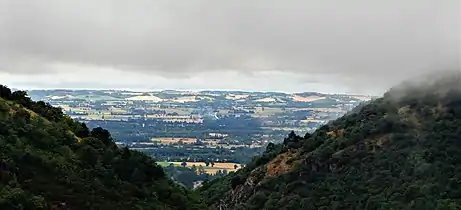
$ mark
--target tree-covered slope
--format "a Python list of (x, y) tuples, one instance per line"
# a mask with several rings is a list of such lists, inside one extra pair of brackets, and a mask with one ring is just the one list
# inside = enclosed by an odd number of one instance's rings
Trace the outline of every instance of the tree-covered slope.
[(96, 128), (90, 131), (84, 124), (73, 121), (60, 110), (42, 102), (32, 102), (24, 92), (19, 91), (13, 92), (5, 86), (0, 86), (0, 209), (71, 209), (75, 210), (84, 209), (108, 209), (112, 210), (121, 209), (206, 209), (199, 197), (176, 185), (166, 178), (162, 168), (155, 163), (152, 159), (140, 153), (126, 149), (120, 149), (114, 144), (108, 131), (101, 128)]
[(301, 137), (291, 134), (282, 145), (269, 145), (264, 155), (254, 160), (248, 167), (226, 177), (209, 183), (200, 189), (207, 202), (216, 209), (342, 209), (386, 210), (391, 209), (431, 209), (461, 209), (461, 80), (458, 72), (449, 76), (432, 81), (409, 83), (392, 89), (381, 98), (377, 99), (354, 110), (345, 116), (322, 127), (312, 134)]

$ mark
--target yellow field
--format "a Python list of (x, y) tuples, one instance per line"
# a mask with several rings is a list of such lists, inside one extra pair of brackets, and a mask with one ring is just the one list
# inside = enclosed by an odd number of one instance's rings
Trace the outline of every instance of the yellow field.
[(301, 102), (310, 102), (318, 100), (324, 99), (327, 97), (313, 96), (309, 96), (305, 97), (297, 95), (294, 95), (293, 98), (294, 101)]
[(170, 144), (179, 143), (181, 141), (185, 144), (191, 144), (196, 142), (196, 139), (194, 138), (180, 138), (162, 137), (154, 137), (156, 138), (151, 138), (151, 141), (155, 141), (160, 143), (163, 144)]
[[(205, 172), (209, 174), (214, 174), (219, 170), (224, 170), (224, 169), (230, 172), (236, 171), (236, 169), (234, 169), (234, 165), (238, 165), (237, 170), (241, 168), (241, 164), (229, 163), (215, 163), (213, 168), (212, 166), (211, 168), (211, 164), (207, 167), (205, 163), (206, 162), (186, 162), (187, 165), (185, 166), (190, 168), (194, 165), (197, 167), (201, 166), (204, 167)], [(174, 165), (181, 166), (182, 162), (170, 162), (173, 163)]]

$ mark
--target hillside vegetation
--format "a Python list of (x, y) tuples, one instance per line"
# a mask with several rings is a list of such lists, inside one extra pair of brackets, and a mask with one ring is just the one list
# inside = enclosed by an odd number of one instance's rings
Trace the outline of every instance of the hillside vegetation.
[(22, 91), (13, 92), (5, 86), (0, 86), (0, 209), (25, 209), (29, 210), (40, 209), (112, 209), (159, 209), (206, 209), (199, 198), (190, 192), (174, 184), (166, 178), (162, 168), (150, 158), (138, 152), (118, 148), (113, 142), (109, 132), (101, 128), (96, 128), (90, 131), (85, 124), (76, 122), (62, 113), (62, 111), (43, 102), (34, 102)]
[(291, 133), (281, 145), (270, 144), (263, 155), (257, 158), (245, 168), (229, 175), (206, 184), (200, 190), (206, 201), (216, 209), (259, 209), (341, 209), (386, 210), (392, 209), (445, 210), (461, 209), (461, 81), (459, 73), (431, 81), (406, 83), (390, 90), (383, 97), (362, 105), (344, 116), (320, 128), (312, 134), (301, 137)]

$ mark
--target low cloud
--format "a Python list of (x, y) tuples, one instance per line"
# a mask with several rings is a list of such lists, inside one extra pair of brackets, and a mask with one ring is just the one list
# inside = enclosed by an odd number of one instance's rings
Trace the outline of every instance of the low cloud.
[[(111, 0), (90, 1), (86, 0), (75, 2), (47, 0), (38, 1), (16, 0), (5, 0), (0, 3), (0, 72), (14, 74), (33, 74), (60, 73), (73, 71), (92, 72), (88, 69), (106, 68), (143, 75), (180, 79), (209, 74), (232, 71), (247, 77), (258, 77), (258, 72), (283, 72), (297, 75), (293, 82), (300, 85), (304, 83), (326, 83), (346, 86), (352, 90), (375, 89), (384, 90), (404, 79), (421, 74), (449, 69), (460, 69), (461, 27), (460, 0), (395, 0), (374, 2), (361, 0), (291, 1), (270, 0), (232, 1), (197, 0), (180, 2), (164, 0), (139, 0), (135, 1)], [(63, 64), (73, 68), (56, 68), (56, 64)]]

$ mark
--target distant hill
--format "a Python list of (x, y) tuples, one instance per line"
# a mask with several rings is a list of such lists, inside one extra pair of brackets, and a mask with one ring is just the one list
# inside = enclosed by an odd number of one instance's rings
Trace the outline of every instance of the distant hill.
[(205, 102), (212, 103), (231, 103), (248, 104), (277, 105), (285, 105), (290, 106), (303, 104), (308, 105), (312, 103), (317, 103), (334, 105), (338, 103), (344, 103), (366, 101), (370, 100), (371, 96), (357, 95), (333, 94), (325, 94), (312, 92), (291, 94), (278, 92), (245, 92), (223, 91), (201, 91), (197, 92), (169, 90), (165, 91), (143, 92), (136, 92), (111, 90), (31, 90), (27, 92), (34, 100), (57, 101), (77, 101), (81, 100), (96, 101), (143, 101), (153, 103), (187, 103), (192, 104), (196, 103), (201, 105)]
[(164, 100), (158, 97), (154, 96), (153, 96), (147, 93), (142, 94), (144, 95), (130, 97), (125, 99), (126, 100), (141, 101), (145, 101), (160, 102)]
[(64, 115), (60, 109), (51, 106), (43, 102), (33, 102), (24, 91), (13, 91), (4, 86), (0, 86), (0, 209), (25, 209), (29, 210), (40, 209), (95, 209), (99, 210), (152, 209), (166, 210), (173, 209), (206, 209), (198, 196), (176, 185), (170, 180), (166, 178), (162, 168), (147, 156), (139, 152), (118, 148), (113, 141), (109, 132), (101, 128), (96, 128), (90, 131), (85, 124), (79, 123)]
[(312, 134), (298, 136), (292, 133), (279, 145), (269, 144), (264, 154), (242, 169), (225, 177), (205, 184), (200, 190), (207, 203), (217, 209), (247, 210), (272, 209), (354, 209), (372, 210), (405, 209), (450, 210), (461, 209), (461, 78), (459, 72), (433, 80), (410, 82), (393, 88), (382, 97), (360, 106), (344, 116), (320, 128)]

